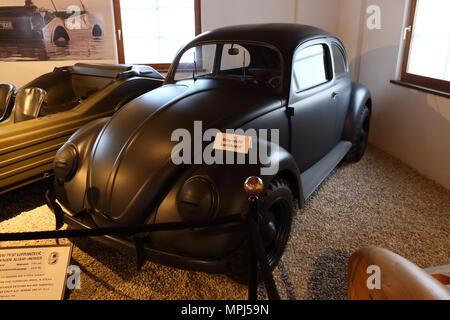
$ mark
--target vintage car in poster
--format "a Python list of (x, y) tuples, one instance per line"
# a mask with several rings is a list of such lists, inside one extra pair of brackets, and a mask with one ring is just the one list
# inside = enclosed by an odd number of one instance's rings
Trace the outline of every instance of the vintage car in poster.
[(15, 42), (32, 41), (43, 41), (44, 43), (63, 44), (71, 39), (71, 32), (80, 30), (84, 30), (87, 37), (101, 37), (103, 34), (103, 24), (102, 20), (91, 14), (86, 9), (82, 1), (79, 3), (80, 7), (74, 5), (63, 11), (58, 9), (53, 1), (53, 9), (39, 8), (34, 5), (32, 1), (25, 1), (25, 6), (0, 6), (0, 41), (11, 41)]

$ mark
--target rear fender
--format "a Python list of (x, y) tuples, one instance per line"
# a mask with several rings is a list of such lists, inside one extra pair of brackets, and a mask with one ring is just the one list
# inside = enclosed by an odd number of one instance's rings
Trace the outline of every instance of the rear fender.
[(368, 106), (370, 114), (372, 105), (371, 96), (368, 88), (361, 84), (353, 82), (352, 85), (352, 91), (350, 103), (345, 121), (345, 122), (342, 140), (349, 141), (353, 143), (357, 137), (357, 133), (356, 131), (358, 126), (359, 116), (365, 106)]

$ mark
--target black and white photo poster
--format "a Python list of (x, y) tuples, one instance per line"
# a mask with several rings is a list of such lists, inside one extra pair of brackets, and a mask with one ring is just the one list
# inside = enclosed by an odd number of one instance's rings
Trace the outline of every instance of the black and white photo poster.
[(115, 55), (115, 47), (113, 29), (112, 6), (111, 2), (96, 0), (0, 0), (0, 61), (40, 61), (63, 60), (88, 60), (113, 59)]

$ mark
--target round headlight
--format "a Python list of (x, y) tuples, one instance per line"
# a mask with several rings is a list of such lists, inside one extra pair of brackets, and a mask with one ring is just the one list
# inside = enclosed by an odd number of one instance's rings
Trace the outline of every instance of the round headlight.
[(60, 148), (56, 154), (54, 162), (54, 173), (56, 178), (61, 182), (65, 182), (70, 181), (73, 177), (77, 169), (78, 161), (78, 152), (75, 146), (69, 143), (67, 143)]
[(186, 181), (180, 190), (178, 197), (178, 208), (181, 215), (185, 220), (194, 220), (211, 218), (215, 211), (217, 204), (217, 195), (211, 182), (205, 178), (201, 177), (193, 177)]

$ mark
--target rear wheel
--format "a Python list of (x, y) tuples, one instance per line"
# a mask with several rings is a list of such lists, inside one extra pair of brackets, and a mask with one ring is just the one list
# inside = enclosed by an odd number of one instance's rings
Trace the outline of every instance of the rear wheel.
[(101, 28), (100, 26), (96, 24), (93, 28), (92, 32), (92, 36), (95, 37), (101, 37), (103, 33)]
[(63, 27), (59, 26), (55, 29), (53, 36), (53, 43), (58, 46), (65, 46), (70, 39), (70, 38), (67, 32)]
[[(260, 233), (266, 252), (266, 258), (271, 269), (275, 268), (282, 256), (290, 236), (293, 218), (294, 202), (292, 191), (286, 181), (276, 177), (265, 191), (261, 201), (261, 208), (262, 216), (259, 225)], [(249, 241), (247, 239), (240, 248), (230, 258), (231, 272), (230, 277), (241, 283), (246, 283), (248, 280), (248, 272), (249, 254), (248, 249)]]
[(365, 152), (367, 147), (369, 134), (370, 124), (370, 112), (368, 107), (364, 106), (361, 111), (357, 120), (356, 126), (355, 135), (352, 142), (353, 143), (352, 147), (346, 157), (346, 160), (350, 162), (356, 162), (360, 161)]

